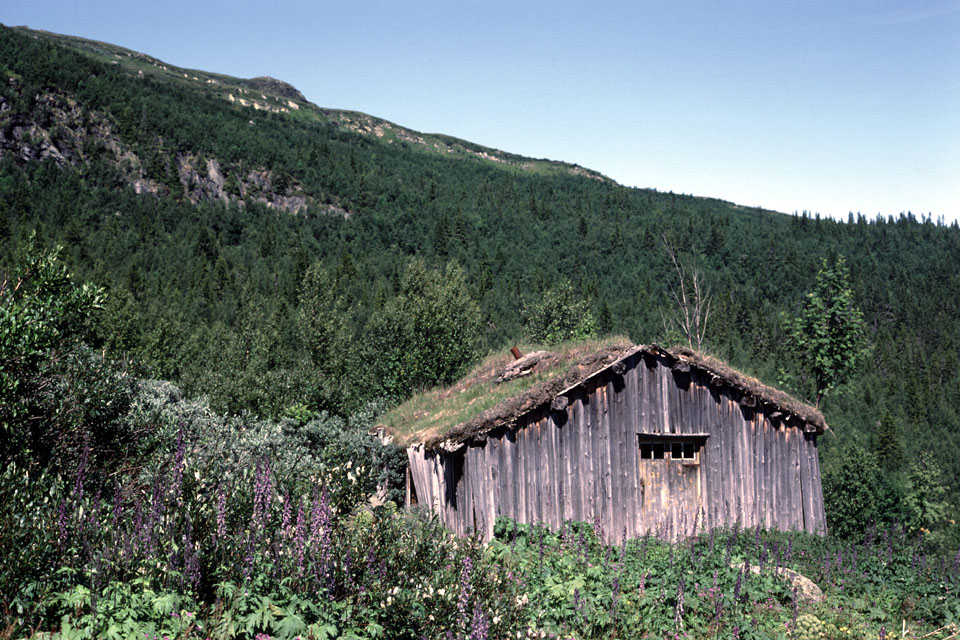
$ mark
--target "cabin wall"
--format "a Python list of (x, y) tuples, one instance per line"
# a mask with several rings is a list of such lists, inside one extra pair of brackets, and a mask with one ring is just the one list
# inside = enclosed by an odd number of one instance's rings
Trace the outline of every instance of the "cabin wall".
[[(570, 403), (564, 411), (539, 410), (522, 417), (515, 430), (501, 429), (467, 443), (455, 452), (427, 452), (420, 446), (408, 448), (411, 473), (419, 503), (431, 506), (448, 526), (462, 536), (477, 533), (489, 540), (496, 516), (507, 516), (522, 522), (542, 522), (558, 529), (565, 520), (599, 521), (609, 540), (646, 534), (672, 539), (724, 525), (757, 526), (824, 534), (826, 530), (815, 436), (742, 404), (740, 391), (712, 385), (703, 372), (673, 372), (665, 358), (637, 354), (628, 359), (622, 376), (607, 370), (567, 393)], [(708, 434), (695, 461), (641, 460), (638, 438), (638, 434)]]

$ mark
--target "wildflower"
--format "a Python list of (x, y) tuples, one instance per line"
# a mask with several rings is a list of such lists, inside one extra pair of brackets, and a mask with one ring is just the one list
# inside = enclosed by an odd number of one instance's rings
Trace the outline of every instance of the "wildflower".
[(489, 622), (486, 615), (478, 605), (477, 605), (474, 610), (469, 640), (488, 640)]
[(90, 450), (89, 441), (89, 435), (84, 438), (84, 444), (79, 463), (77, 468), (73, 493), (78, 503), (82, 500), (84, 492), (84, 482)]
[(605, 538), (605, 533), (599, 516), (594, 517), (593, 527), (594, 533), (597, 540), (602, 542)]
[(306, 527), (305, 520), (305, 512), (302, 504), (300, 504), (298, 510), (294, 541), (295, 549), (296, 567), (298, 575), (302, 574), (303, 563), (305, 547), (305, 531)]
[(269, 520), (270, 513), (270, 503), (273, 491), (273, 481), (271, 469), (268, 461), (265, 459), (258, 465), (255, 477), (253, 515), (251, 526), (251, 531), (258, 531), (263, 530)]
[(471, 556), (465, 556), (463, 563), (463, 567), (461, 571), (460, 594), (458, 601), (458, 609), (463, 626), (466, 626), (469, 602), (471, 595), (471, 576), (473, 568), (473, 562)]
[(678, 634), (683, 625), (684, 603), (684, 582), (681, 578), (678, 584), (677, 601), (675, 609), (675, 629)]

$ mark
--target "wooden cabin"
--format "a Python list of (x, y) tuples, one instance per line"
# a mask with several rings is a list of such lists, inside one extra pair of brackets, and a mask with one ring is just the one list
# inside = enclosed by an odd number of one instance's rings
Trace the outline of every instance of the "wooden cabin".
[[(685, 349), (669, 350), (649, 345), (620, 347), (579, 363), (566, 374), (545, 382), (440, 435), (433, 435), (409, 445), (408, 503), (430, 504), (447, 526), (459, 534), (492, 538), (495, 517), (506, 516), (525, 523), (542, 522), (558, 529), (567, 520), (598, 522), (610, 540), (652, 534), (665, 539), (677, 539), (719, 526), (760, 527), (826, 533), (817, 444), (826, 425), (819, 411), (709, 358)], [(506, 368), (500, 377), (523, 371), (530, 354)]]

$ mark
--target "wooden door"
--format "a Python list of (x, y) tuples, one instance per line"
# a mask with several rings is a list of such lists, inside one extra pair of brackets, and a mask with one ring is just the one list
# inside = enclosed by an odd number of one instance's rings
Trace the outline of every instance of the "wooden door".
[(672, 438), (642, 438), (640, 442), (639, 477), (640, 488), (639, 531), (652, 534), (664, 539), (677, 540), (693, 534), (703, 526), (700, 513), (703, 502), (700, 469), (702, 442)]

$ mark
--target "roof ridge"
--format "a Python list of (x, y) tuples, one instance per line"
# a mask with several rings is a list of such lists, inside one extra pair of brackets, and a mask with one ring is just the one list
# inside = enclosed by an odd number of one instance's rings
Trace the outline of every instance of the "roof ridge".
[(625, 346), (620, 345), (604, 347), (581, 358), (562, 373), (540, 383), (515, 396), (506, 399), (476, 416), (457, 425), (442, 434), (432, 436), (421, 443), (428, 449), (456, 449), (469, 439), (483, 436), (494, 429), (513, 426), (520, 417), (569, 393), (589, 380), (611, 369), (615, 370), (625, 360), (639, 353), (664, 357), (673, 360), (671, 368), (680, 372), (695, 368), (709, 374), (709, 384), (721, 383), (725, 386), (739, 390), (744, 394), (740, 401), (744, 406), (767, 406), (773, 409), (773, 413), (795, 417), (807, 431), (823, 433), (827, 425), (819, 410), (796, 399), (789, 395), (735, 369), (715, 358), (686, 347), (664, 348), (656, 344)]

